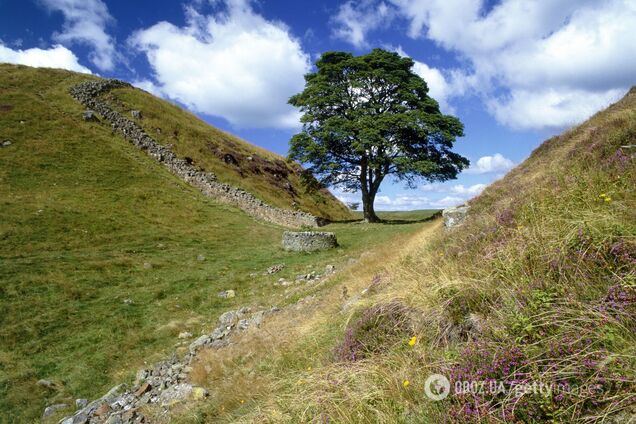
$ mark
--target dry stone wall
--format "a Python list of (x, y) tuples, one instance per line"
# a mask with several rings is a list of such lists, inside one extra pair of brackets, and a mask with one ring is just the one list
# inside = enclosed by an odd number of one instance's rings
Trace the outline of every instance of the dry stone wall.
[(168, 168), (171, 172), (180, 177), (190, 184), (200, 189), (205, 195), (239, 208), (254, 218), (260, 220), (284, 226), (297, 228), (305, 226), (316, 227), (325, 224), (323, 220), (308, 213), (277, 208), (268, 204), (246, 191), (218, 181), (215, 175), (198, 169), (184, 160), (177, 157), (175, 153), (167, 147), (162, 145), (151, 137), (135, 122), (124, 117), (99, 98), (100, 94), (114, 88), (125, 87), (133, 87), (129, 84), (120, 80), (109, 79), (83, 82), (71, 88), (70, 92), (71, 96), (88, 108), (100, 115), (111, 124), (113, 131), (120, 134), (130, 142), (147, 153)]
[(338, 246), (337, 240), (335, 234), (331, 232), (313, 232), (309, 231), (303, 232), (284, 231), (282, 238), (282, 245), (285, 250), (296, 251), (303, 251), (308, 252), (333, 248)]

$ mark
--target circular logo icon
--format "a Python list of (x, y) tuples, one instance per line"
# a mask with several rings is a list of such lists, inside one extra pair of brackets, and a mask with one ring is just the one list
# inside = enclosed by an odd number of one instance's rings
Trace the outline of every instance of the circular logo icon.
[(437, 401), (445, 399), (449, 395), (450, 391), (450, 383), (448, 379), (444, 376), (439, 374), (433, 374), (428, 377), (425, 382), (424, 386), (424, 390), (427, 397), (433, 401)]

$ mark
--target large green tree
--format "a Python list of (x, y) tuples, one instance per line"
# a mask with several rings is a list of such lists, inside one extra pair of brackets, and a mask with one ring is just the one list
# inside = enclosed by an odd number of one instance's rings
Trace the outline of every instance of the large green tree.
[(457, 118), (441, 113), (437, 102), (429, 96), (426, 82), (413, 72), (413, 61), (396, 53), (375, 48), (371, 53), (358, 57), (346, 52), (327, 52), (315, 63), (318, 71), (305, 75), (306, 85), (302, 92), (290, 98), (289, 103), (299, 108), (302, 113), (302, 131), (290, 139), (290, 158), (307, 164), (309, 170), (324, 184), (361, 192), (365, 219), (374, 223), (379, 220), (374, 211), (374, 201), (382, 182), (389, 176), (413, 188), (418, 180), (441, 181), (455, 178), (469, 163), (467, 159), (451, 151), (455, 138), (463, 135), (463, 125)]

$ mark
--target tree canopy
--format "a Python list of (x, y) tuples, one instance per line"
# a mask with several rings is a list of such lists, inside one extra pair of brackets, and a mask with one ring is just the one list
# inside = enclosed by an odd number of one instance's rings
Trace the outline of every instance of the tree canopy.
[(305, 76), (306, 84), (302, 92), (290, 98), (289, 103), (299, 108), (302, 113), (302, 131), (291, 138), (289, 156), (308, 165), (308, 169), (325, 185), (340, 186), (347, 190), (361, 191), (365, 220), (378, 221), (374, 211), (373, 202), (383, 180), (389, 176), (413, 189), (419, 180), (442, 181), (455, 178), (469, 163), (467, 159), (451, 151), (456, 138), (463, 135), (463, 125), (456, 117), (442, 114), (436, 101), (429, 96), (426, 82), (413, 71), (413, 60), (382, 49), (375, 49), (370, 53), (359, 57), (346, 52), (326, 52), (316, 63), (317, 70)]

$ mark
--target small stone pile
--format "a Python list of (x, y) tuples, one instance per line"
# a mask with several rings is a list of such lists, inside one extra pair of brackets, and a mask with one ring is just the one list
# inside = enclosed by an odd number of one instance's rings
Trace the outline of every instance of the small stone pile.
[(122, 424), (144, 423), (148, 422), (139, 409), (145, 405), (153, 405), (168, 409), (187, 400), (202, 400), (209, 394), (205, 388), (195, 386), (188, 382), (192, 362), (198, 350), (205, 348), (220, 348), (229, 344), (229, 339), (234, 333), (260, 326), (266, 316), (280, 310), (276, 307), (254, 312), (248, 306), (240, 309), (226, 312), (219, 317), (219, 324), (212, 332), (201, 336), (188, 345), (188, 351), (181, 359), (175, 354), (163, 361), (154, 364), (151, 368), (139, 370), (134, 384), (131, 388), (124, 384), (115, 386), (103, 396), (89, 403), (78, 405), (82, 407), (73, 416), (62, 419), (58, 424)]
[[(83, 114), (84, 120), (91, 121), (96, 119), (95, 112), (111, 123), (112, 131), (122, 135), (133, 144), (147, 153), (168, 168), (173, 173), (199, 189), (207, 196), (232, 205), (241, 209), (254, 218), (288, 227), (317, 227), (322, 224), (322, 220), (308, 213), (277, 208), (267, 204), (250, 193), (230, 185), (218, 182), (215, 175), (198, 169), (186, 160), (178, 158), (172, 150), (162, 145), (151, 137), (134, 121), (126, 118), (110, 108), (108, 104), (99, 98), (101, 94), (114, 88), (133, 87), (128, 83), (113, 79), (82, 82), (70, 89), (70, 95), (89, 109)], [(142, 118), (141, 111), (132, 111), (131, 115), (138, 121)]]

